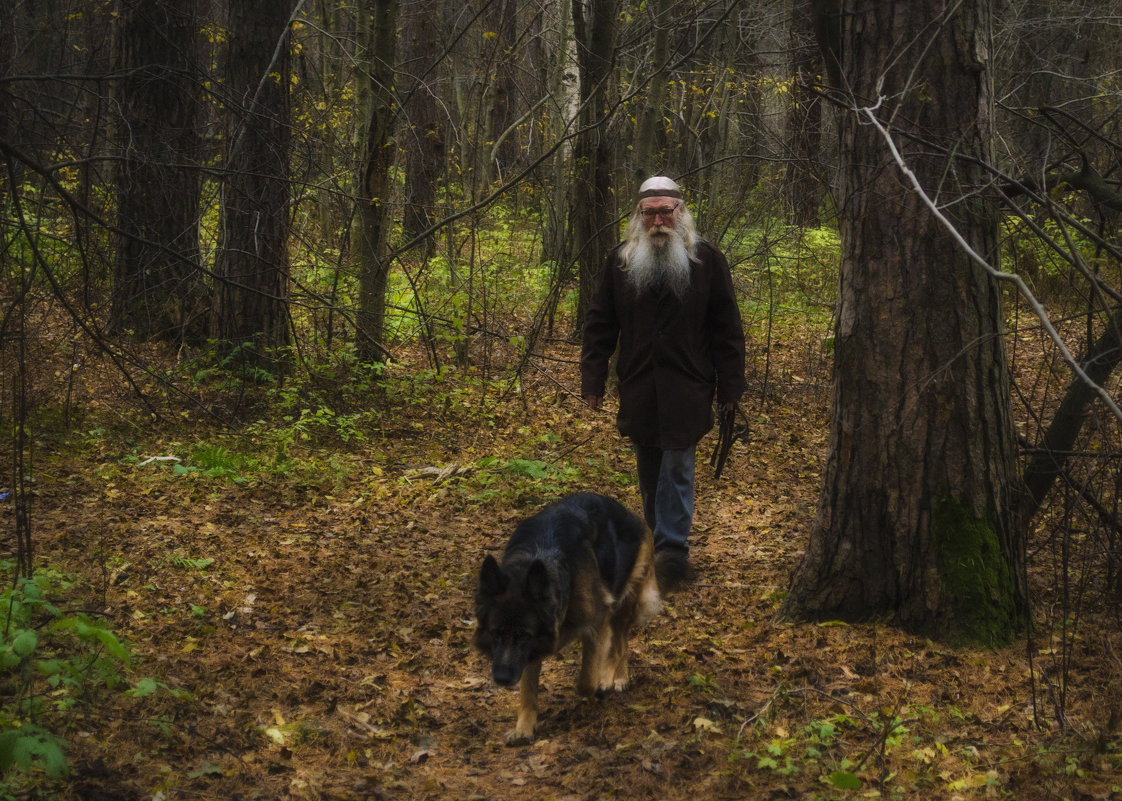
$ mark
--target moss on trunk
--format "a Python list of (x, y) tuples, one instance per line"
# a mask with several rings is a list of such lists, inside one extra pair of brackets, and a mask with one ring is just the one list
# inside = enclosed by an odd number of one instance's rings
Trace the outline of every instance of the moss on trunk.
[(951, 641), (996, 646), (1007, 644), (1018, 630), (1014, 581), (1008, 560), (1002, 548), (998, 532), (990, 521), (974, 517), (966, 507), (954, 499), (944, 498), (937, 505), (933, 515), (930, 531), (943, 595), (942, 606), (952, 613), (944, 617), (954, 628), (941, 633)]

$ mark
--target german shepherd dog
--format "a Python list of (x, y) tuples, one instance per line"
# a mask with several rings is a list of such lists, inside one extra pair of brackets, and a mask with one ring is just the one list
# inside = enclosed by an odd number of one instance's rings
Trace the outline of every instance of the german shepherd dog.
[(509, 745), (527, 745), (535, 736), (540, 669), (543, 658), (558, 652), (577, 637), (582, 642), (582, 663), (576, 687), (579, 694), (589, 697), (598, 691), (627, 689), (630, 680), (627, 663), (629, 634), (644, 625), (659, 612), (661, 603), (654, 568), (652, 535), (640, 519), (612, 498), (588, 493), (566, 496), (521, 522), (514, 531), (499, 562), (489, 554), (482, 564), (475, 598), (477, 625), (474, 644), (491, 662), (493, 680), (502, 687), (520, 686), (520, 708), (515, 728), (505, 736)]

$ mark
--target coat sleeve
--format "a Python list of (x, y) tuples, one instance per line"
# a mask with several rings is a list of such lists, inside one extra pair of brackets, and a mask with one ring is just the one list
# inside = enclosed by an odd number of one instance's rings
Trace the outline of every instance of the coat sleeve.
[(716, 401), (721, 406), (739, 399), (745, 388), (745, 339), (742, 321), (727, 261), (723, 254), (714, 248), (715, 257), (713, 283), (708, 312), (712, 327), (711, 351), (713, 363), (717, 378)]
[(602, 397), (605, 392), (610, 360), (616, 348), (619, 332), (619, 323), (615, 304), (613, 272), (615, 256), (613, 252), (602, 271), (599, 284), (586, 311), (583, 325), (581, 361), (581, 397), (595, 396)]

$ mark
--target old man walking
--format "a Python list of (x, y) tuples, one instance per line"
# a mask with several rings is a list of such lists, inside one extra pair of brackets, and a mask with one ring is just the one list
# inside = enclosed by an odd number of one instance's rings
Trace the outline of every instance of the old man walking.
[(598, 409), (604, 394), (610, 358), (618, 346), (617, 374), (620, 400), (617, 421), (621, 435), (630, 438), (635, 454), (644, 515), (654, 534), (660, 584), (670, 588), (692, 579), (693, 569), (689, 560), (689, 536), (693, 518), (695, 457), (698, 442), (714, 423), (714, 397), (721, 408), (732, 408), (744, 390), (745, 341), (726, 256), (698, 234), (677, 182), (659, 175), (643, 182), (622, 243), (611, 251), (585, 318), (581, 362), (583, 399), (590, 408)]

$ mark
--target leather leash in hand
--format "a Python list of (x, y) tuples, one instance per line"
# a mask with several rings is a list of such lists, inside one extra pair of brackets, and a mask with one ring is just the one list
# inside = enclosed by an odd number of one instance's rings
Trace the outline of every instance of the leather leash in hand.
[[(749, 438), (749, 424), (746, 416), (740, 412), (738, 405), (734, 404), (730, 409), (720, 411), (718, 439), (714, 451), (710, 458), (710, 465), (715, 468), (714, 480), (718, 480), (721, 476), (732, 447), (737, 440), (743, 440), (747, 442)], [(738, 414), (742, 421), (738, 426), (736, 419)]]

